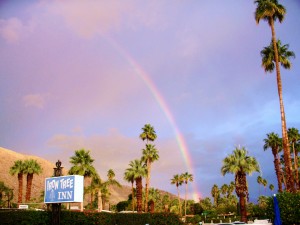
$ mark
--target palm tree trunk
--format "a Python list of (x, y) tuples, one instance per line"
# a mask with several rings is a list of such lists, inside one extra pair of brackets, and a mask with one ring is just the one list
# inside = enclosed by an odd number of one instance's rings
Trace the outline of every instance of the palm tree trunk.
[(102, 204), (102, 195), (100, 187), (98, 190), (98, 212), (101, 212), (103, 207)]
[(133, 188), (134, 182), (131, 182), (132, 186), (132, 211), (135, 211), (135, 205), (134, 202), (135, 204), (134, 191), (134, 186)]
[(242, 194), (239, 199), (240, 205), (241, 217), (241, 221), (246, 223), (247, 222), (247, 218), (246, 203), (246, 196)]
[(146, 181), (145, 190), (146, 194), (145, 192), (145, 202), (144, 206), (145, 212), (148, 212), (148, 198), (149, 190), (150, 180), (151, 168), (151, 164), (148, 159), (147, 164), (147, 171), (148, 169), (147, 174)]
[(292, 172), (292, 166), (291, 161), (289, 144), (288, 139), (286, 123), (284, 107), (283, 101), (282, 90), (282, 85), (280, 71), (278, 55), (278, 51), (276, 42), (276, 38), (274, 25), (274, 21), (272, 18), (270, 22), (272, 34), (272, 39), (275, 56), (275, 60), (277, 83), (278, 91), (280, 106), (281, 119), (282, 131), (283, 148), (284, 152), (284, 160), (286, 171), (286, 178), (287, 182), (286, 190), (289, 192), (293, 192), (295, 191), (294, 186), (294, 182)]
[(23, 191), (23, 173), (18, 173), (18, 185), (19, 183), (18, 192), (18, 203), (22, 203)]
[(298, 158), (295, 148), (294, 143), (293, 141), (292, 145), (294, 156), (294, 168), (295, 180), (296, 190), (299, 190), (300, 189), (299, 182), (298, 166)]
[(181, 210), (180, 196), (180, 193), (178, 185), (177, 187), (178, 197), (179, 211), (179, 215), (181, 216), (182, 215)]
[(278, 185), (278, 191), (281, 192), (282, 192), (282, 174), (280, 168), (280, 164), (279, 160), (277, 156), (273, 154), (274, 156), (274, 161), (275, 171), (277, 179)]
[(137, 206), (137, 212), (140, 213), (142, 212), (142, 187), (143, 189), (142, 184), (142, 178), (140, 177), (136, 179), (136, 190)]
[(31, 197), (31, 190), (32, 186), (33, 174), (29, 174), (28, 172), (27, 176), (27, 180), (26, 193), (26, 197), (25, 202), (29, 202)]
[(185, 216), (186, 218), (186, 213), (187, 199), (187, 182), (185, 185)]

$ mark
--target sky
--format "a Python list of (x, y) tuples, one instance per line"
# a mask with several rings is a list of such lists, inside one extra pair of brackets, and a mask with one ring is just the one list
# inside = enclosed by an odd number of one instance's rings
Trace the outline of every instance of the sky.
[[(30, 0), (26, 1), (10, 0), (0, 0), (0, 102), (1, 106), (0, 121), (0, 146), (20, 153), (40, 156), (54, 163), (59, 159), (66, 168), (70, 167), (69, 158), (79, 149), (89, 150), (95, 160), (94, 165), (104, 180), (109, 169), (113, 169), (118, 180), (123, 184), (131, 185), (123, 180), (124, 172), (131, 160), (140, 159), (145, 143), (139, 137), (145, 124), (152, 124), (158, 136), (154, 143), (159, 153), (159, 160), (153, 163), (150, 186), (177, 194), (176, 187), (170, 183), (174, 175), (188, 172), (193, 174), (194, 180), (188, 187), (188, 198), (211, 197), (211, 188), (216, 183), (219, 187), (234, 180), (234, 174), (221, 175), (222, 160), (234, 151), (235, 147), (246, 147), (249, 155), (255, 157), (260, 164), (261, 172), (248, 177), (250, 200), (255, 202), (260, 191), (256, 179), (259, 174), (277, 187), (271, 150), (263, 151), (264, 139), (267, 133), (274, 132), (281, 136), (281, 121), (275, 73), (265, 73), (261, 65), (260, 51), (271, 43), (271, 29), (265, 21), (256, 24), (254, 14), (256, 6), (253, 1), (243, 1), (229, 0), (225, 1), (169, 0), (149, 1), (129, 0), (123, 1), (85, 0)], [(295, 0), (280, 1), (286, 8), (287, 12), (284, 22), (275, 24), (276, 36), (296, 54), (291, 70), (281, 69), (284, 102), (287, 126), (300, 129), (300, 87), (300, 64), (298, 55), (300, 51), (300, 2)], [(184, 195), (184, 185), (180, 193)], [(265, 195), (272, 194), (266, 190)]]

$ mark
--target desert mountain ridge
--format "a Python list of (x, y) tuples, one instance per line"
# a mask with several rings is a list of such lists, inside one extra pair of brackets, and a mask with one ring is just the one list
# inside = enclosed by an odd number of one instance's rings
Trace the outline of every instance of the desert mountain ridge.
[[(53, 168), (55, 168), (55, 163), (52, 163), (43, 158), (31, 155), (22, 154), (11, 150), (0, 147), (0, 163), (1, 167), (0, 174), (0, 181), (3, 181), (5, 185), (13, 189), (14, 197), (12, 202), (17, 202), (18, 192), (18, 180), (17, 175), (12, 176), (9, 172), (10, 168), (13, 166), (15, 161), (18, 160), (35, 159), (41, 165), (42, 169), (42, 173), (38, 175), (34, 174), (32, 186), (31, 202), (43, 202), (42, 197), (42, 193), (44, 189), (45, 179), (53, 176)], [(131, 194), (131, 186), (122, 185), (122, 187), (112, 186), (110, 190), (111, 194), (109, 200), (110, 204), (116, 204), (121, 201), (125, 201), (128, 199), (128, 195)], [(23, 201), (25, 201), (26, 185), (26, 175), (23, 175)], [(176, 198), (176, 196), (164, 191), (159, 191), (163, 194), (168, 194), (172, 198)], [(89, 196), (85, 195), (85, 205), (89, 200)], [(67, 175), (67, 171), (63, 168), (63, 175)]]

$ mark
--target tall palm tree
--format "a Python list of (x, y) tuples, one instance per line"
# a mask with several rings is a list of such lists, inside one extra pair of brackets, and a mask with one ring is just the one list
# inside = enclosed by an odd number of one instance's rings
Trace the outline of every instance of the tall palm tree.
[[(98, 176), (95, 168), (93, 165), (94, 159), (91, 157), (90, 152), (89, 150), (86, 151), (85, 149), (75, 150), (75, 155), (70, 157), (70, 163), (73, 165), (68, 172), (69, 175), (80, 175), (84, 177), (84, 179), (88, 177), (96, 177)], [(81, 204), (81, 212), (83, 209), (83, 201)]]
[(271, 184), (269, 186), (270, 191), (273, 192), (274, 188), (274, 186), (275, 185)]
[(264, 179), (260, 176), (257, 177), (257, 182), (259, 186), (259, 197), (261, 195), (260, 190), (260, 184), (262, 184), (263, 180)]
[(110, 187), (114, 185), (119, 186), (117, 187), (121, 187), (121, 185), (115, 178), (115, 172), (111, 169), (109, 169), (107, 173), (107, 179), (108, 177), (107, 181), (104, 182), (104, 187), (106, 187), (108, 192), (108, 195), (110, 195), (111, 189)]
[(146, 183), (145, 192), (145, 201), (144, 206), (146, 213), (148, 210), (148, 196), (150, 184), (151, 172), (151, 166), (153, 162), (158, 160), (159, 159), (159, 155), (157, 150), (155, 147), (155, 145), (150, 144), (146, 144), (146, 148), (142, 150), (142, 159), (141, 157), (142, 162), (146, 163), (147, 171)]
[(264, 186), (265, 194), (266, 196), (266, 189), (268, 182), (266, 179), (262, 179), (262, 185)]
[(179, 186), (181, 186), (183, 182), (183, 180), (182, 176), (181, 176), (178, 174), (176, 174), (176, 176), (175, 174), (171, 180), (171, 184), (175, 184), (176, 186), (177, 191), (178, 195), (179, 212), (180, 217), (182, 215), (181, 211), (182, 211), (181, 209), (180, 196)]
[(221, 169), (221, 172), (223, 176), (227, 174), (227, 173), (231, 173), (235, 175), (235, 187), (236, 193), (239, 198), (240, 207), (241, 211), (241, 220), (246, 223), (247, 219), (246, 202), (246, 196), (248, 199), (248, 194), (247, 177), (246, 179), (247, 174), (251, 175), (254, 171), (259, 172), (260, 170), (259, 165), (255, 158), (247, 155), (248, 154), (247, 150), (243, 147), (244, 148), (236, 148), (231, 155), (227, 156), (223, 161), (223, 165)]
[[(274, 23), (277, 19), (281, 23), (285, 17), (286, 11), (285, 7), (277, 2), (279, 0), (256, 0), (257, 7), (255, 13), (255, 19), (258, 25), (261, 19), (267, 21), (271, 29), (272, 37), (273, 56), (273, 60), (271, 60), (272, 64), (275, 62), (277, 82), (278, 93), (279, 97), (280, 107), (281, 120), (282, 130), (283, 146), (287, 179), (287, 191), (294, 191), (293, 187), (294, 183), (292, 177), (292, 170), (289, 145), (287, 133), (287, 129), (285, 115), (283, 100), (282, 91), (282, 84), (280, 72), (279, 62), (282, 64), (288, 61), (280, 61), (280, 59), (276, 36), (275, 30)], [(270, 67), (270, 63), (266, 64), (266, 62), (270, 62), (270, 60), (263, 61), (263, 66), (266, 71), (272, 72), (274, 68)]]
[(92, 177), (92, 176), (97, 174), (95, 167), (93, 165), (94, 159), (91, 157), (90, 152), (89, 150), (80, 149), (75, 151), (75, 155), (70, 157), (70, 162), (73, 166), (70, 169), (68, 173), (68, 174), (73, 175), (79, 175), (84, 176), (84, 178), (88, 177)]
[(154, 141), (157, 137), (156, 133), (154, 129), (154, 127), (149, 124), (145, 124), (143, 128), (142, 129), (142, 133), (140, 134), (140, 138), (144, 141), (145, 139), (148, 144), (148, 141)]
[(137, 207), (137, 211), (138, 213), (142, 212), (142, 191), (143, 187), (142, 182), (142, 178), (146, 176), (147, 172), (147, 170), (142, 161), (137, 159), (135, 159), (129, 163), (129, 167), (126, 171), (129, 173), (132, 173), (134, 179), (136, 183), (136, 191)]
[(296, 143), (300, 140), (300, 137), (299, 130), (295, 128), (289, 128), (287, 132), (288, 132), (288, 136), (290, 143), (291, 141), (294, 157), (294, 169), (295, 181), (297, 190), (300, 190), (299, 178), (298, 165), (298, 153), (295, 147)]
[(264, 139), (264, 144), (263, 149), (266, 150), (269, 148), (271, 148), (274, 159), (274, 163), (275, 171), (277, 179), (278, 185), (278, 191), (281, 192), (282, 192), (282, 183), (283, 175), (281, 171), (280, 163), (280, 159), (278, 154), (282, 147), (282, 139), (276, 133), (272, 132), (268, 134), (266, 139)]
[(214, 199), (214, 204), (216, 208), (218, 205), (218, 200), (220, 195), (220, 191), (218, 185), (214, 184), (211, 190), (211, 194)]
[(33, 177), (34, 174), (39, 174), (42, 172), (42, 168), (40, 164), (36, 161), (38, 160), (29, 159), (24, 161), (24, 173), (27, 174), (27, 179), (26, 190), (25, 201), (28, 202), (29, 202), (31, 197), (31, 193)]
[(9, 173), (12, 175), (13, 175), (17, 174), (18, 178), (18, 202), (19, 204), (22, 203), (23, 191), (23, 176), (25, 168), (24, 167), (24, 162), (22, 160), (18, 160), (14, 162), (14, 164), (10, 169)]
[(187, 198), (188, 184), (188, 182), (193, 182), (193, 175), (187, 172), (186, 172), (181, 175), (184, 183), (185, 183), (185, 213), (184, 215), (186, 216)]
[(124, 174), (124, 180), (131, 183), (132, 199), (132, 211), (134, 211), (135, 207), (135, 203), (134, 198), (135, 200), (134, 191), (134, 184), (135, 178), (134, 180), (134, 175), (133, 171), (129, 168), (128, 170), (127, 168)]

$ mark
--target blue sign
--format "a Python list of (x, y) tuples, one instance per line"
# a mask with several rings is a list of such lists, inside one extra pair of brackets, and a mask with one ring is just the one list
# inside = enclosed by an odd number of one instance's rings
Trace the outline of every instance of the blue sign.
[(71, 175), (73, 176), (66, 176), (47, 178), (45, 180), (45, 193), (44, 202), (47, 203), (53, 203), (74, 202), (83, 202), (83, 176), (75, 175)]

